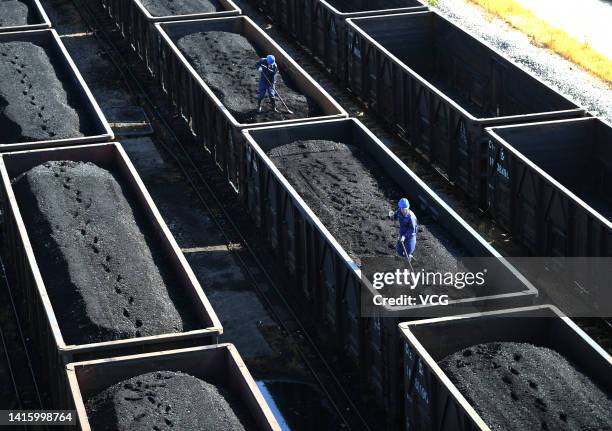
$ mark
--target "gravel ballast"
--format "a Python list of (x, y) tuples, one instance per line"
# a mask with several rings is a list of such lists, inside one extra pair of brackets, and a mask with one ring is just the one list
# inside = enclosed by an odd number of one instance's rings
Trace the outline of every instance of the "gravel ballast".
[(185, 15), (217, 12), (218, 10), (217, 2), (205, 0), (141, 0), (141, 2), (151, 15), (156, 17), (178, 15)]
[(163, 431), (171, 429), (185, 431), (230, 431), (253, 430), (249, 416), (237, 397), (225, 389), (184, 373), (168, 371), (158, 371), (137, 376), (114, 385), (86, 401), (86, 410), (93, 431), (148, 431), (152, 430)]
[(68, 96), (45, 50), (39, 46), (28, 42), (8, 42), (0, 44), (0, 115), (0, 144), (83, 137), (82, 126), (77, 110), (70, 104)]
[(287, 85), (282, 76), (283, 70), (277, 81), (276, 88), (283, 100), (294, 114), (288, 114), (283, 104), (277, 98), (277, 107), (280, 113), (273, 112), (267, 96), (262, 105), (263, 113), (257, 113), (257, 104), (259, 73), (255, 67), (256, 62), (268, 53), (258, 53), (247, 39), (240, 34), (225, 32), (212, 31), (195, 33), (183, 37), (178, 40), (177, 46), (195, 69), (239, 123), (253, 123), (278, 121), (310, 117), (317, 108), (311, 105), (307, 98)]
[(398, 8), (419, 6), (418, 2), (407, 0), (355, 0), (327, 0), (328, 3), (342, 13), (348, 13), (389, 9), (394, 9)]
[(54, 161), (38, 165), (14, 180), (14, 190), (30, 241), (64, 339), (67, 344), (82, 344), (187, 331), (195, 327), (193, 309), (177, 291), (173, 280), (150, 230), (142, 215), (131, 207), (121, 186), (110, 172), (88, 162)]
[(612, 400), (589, 379), (558, 353), (550, 349), (523, 343), (504, 342), (475, 345), (452, 354), (440, 361), (440, 366), (487, 424), (493, 431), (556, 430), (612, 430)]
[(29, 16), (29, 8), (26, 3), (18, 0), (0, 0), (0, 27), (7, 27), (27, 25), (33, 23)]
[(446, 16), (481, 39), (487, 42), (511, 59), (521, 65), (560, 92), (570, 97), (579, 104), (584, 106), (594, 114), (602, 117), (608, 122), (612, 121), (612, 89), (609, 84), (595, 78), (572, 63), (549, 50), (531, 43), (531, 39), (526, 35), (510, 27), (500, 19), (493, 19), (479, 7), (464, 0), (439, 0), (436, 7)]
[[(326, 140), (295, 141), (297, 142), (276, 147), (267, 152), (269, 157), (323, 223), (351, 256), (357, 261), (366, 256), (394, 256), (399, 231), (397, 223), (386, 218), (388, 211), (396, 208), (398, 200), (404, 195), (397, 185), (388, 177), (371, 157), (355, 146)], [(456, 269), (457, 257), (467, 256), (467, 252), (449, 236), (447, 232), (425, 215), (414, 210), (419, 222), (418, 240), (415, 255), (416, 261), (413, 265), (415, 270), (450, 271)]]

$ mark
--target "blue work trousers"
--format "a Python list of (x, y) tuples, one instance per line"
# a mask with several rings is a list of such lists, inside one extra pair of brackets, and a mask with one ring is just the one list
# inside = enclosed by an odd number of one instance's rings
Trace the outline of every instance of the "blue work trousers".
[(274, 99), (276, 94), (274, 85), (271, 85), (263, 79), (262, 78), (259, 82), (259, 89), (258, 100), (262, 100), (265, 97), (266, 93), (268, 94), (271, 99)]
[(416, 235), (412, 235), (405, 238), (404, 245), (402, 246), (401, 238), (398, 240), (396, 248), (398, 256), (405, 256), (404, 247), (409, 256), (413, 255), (416, 248)]

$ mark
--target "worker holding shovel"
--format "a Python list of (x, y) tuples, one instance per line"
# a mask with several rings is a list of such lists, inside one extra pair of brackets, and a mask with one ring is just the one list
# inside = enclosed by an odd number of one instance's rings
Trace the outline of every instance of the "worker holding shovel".
[(396, 248), (399, 256), (402, 256), (407, 258), (409, 262), (413, 259), (413, 256), (416, 246), (418, 226), (418, 222), (416, 216), (410, 209), (409, 199), (403, 198), (398, 201), (398, 207), (396, 211), (388, 211), (389, 218), (395, 220), (399, 220), (399, 237)]
[(269, 55), (265, 58), (262, 58), (257, 62), (256, 67), (261, 74), (259, 82), (258, 107), (258, 112), (261, 113), (262, 109), (261, 105), (266, 93), (269, 95), (271, 102), (273, 111), (278, 112), (276, 105), (276, 92), (275, 85), (279, 70), (273, 55)]

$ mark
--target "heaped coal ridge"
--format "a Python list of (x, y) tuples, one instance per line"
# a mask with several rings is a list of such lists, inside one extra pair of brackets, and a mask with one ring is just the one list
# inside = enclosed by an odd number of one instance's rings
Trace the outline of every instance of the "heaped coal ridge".
[(151, 15), (157, 17), (177, 15), (183, 15), (207, 13), (211, 13), (219, 11), (220, 7), (217, 1), (201, 0), (141, 0), (141, 2)]
[(88, 131), (88, 125), (79, 116), (80, 105), (72, 100), (61, 82), (61, 76), (43, 48), (30, 42), (7, 42), (0, 44), (0, 102), (0, 144), (81, 137)]
[(86, 401), (86, 409), (93, 431), (179, 430), (184, 431), (228, 431), (255, 430), (252, 419), (236, 395), (225, 389), (184, 373), (168, 371), (158, 371), (137, 376), (114, 385)]
[[(295, 141), (266, 151), (273, 162), (346, 251), (358, 262), (365, 256), (394, 256), (399, 232), (398, 225), (387, 218), (388, 211), (396, 208), (399, 198), (406, 197), (396, 183), (390, 179), (372, 158), (356, 146), (324, 140)], [(457, 267), (457, 257), (468, 256), (467, 251), (453, 240), (445, 230), (432, 220), (415, 209), (420, 224), (416, 251), (413, 266), (415, 271), (455, 271)], [(473, 292), (457, 292), (453, 296), (473, 295)]]
[(276, 113), (272, 111), (267, 98), (263, 105), (263, 113), (257, 113), (257, 102), (259, 73), (255, 68), (256, 61), (268, 53), (258, 53), (247, 39), (239, 34), (226, 32), (211, 31), (195, 33), (180, 38), (177, 44), (180, 50), (220, 100), (236, 119), (239, 123), (252, 123), (278, 121), (308, 117), (314, 114), (317, 109), (308, 98), (288, 86), (282, 75), (278, 79), (276, 88), (288, 107), (295, 114), (288, 114), (279, 99), (276, 107), (282, 112)]
[(502, 431), (545, 430), (612, 430), (612, 400), (587, 377), (558, 353), (547, 348), (534, 346), (529, 344), (504, 342), (475, 345), (452, 354), (440, 361), (440, 366), (492, 430)]
[(64, 339), (67, 344), (83, 344), (154, 335), (183, 332), (196, 328), (194, 310), (176, 289), (176, 282), (162, 256), (157, 254), (160, 248), (142, 214), (129, 204), (130, 193), (124, 192), (112, 173), (89, 162), (53, 161), (36, 166), (15, 180), (14, 188), (19, 206), (38, 264)]
[(7, 27), (27, 25), (34, 23), (30, 15), (29, 7), (27, 3), (17, 0), (0, 0), (0, 27)]

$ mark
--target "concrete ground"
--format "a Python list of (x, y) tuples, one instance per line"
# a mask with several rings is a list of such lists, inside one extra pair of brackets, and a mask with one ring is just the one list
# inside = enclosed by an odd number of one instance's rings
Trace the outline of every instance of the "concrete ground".
[(273, 354), (272, 350), (259, 329), (262, 326), (274, 326), (274, 322), (255, 293), (251, 290), (251, 286), (232, 254), (218, 228), (209, 217), (192, 204), (198, 200), (178, 171), (164, 161), (150, 137), (122, 140), (122, 144), (139, 173), (171, 230), (214, 308), (221, 320), (224, 330), (221, 341), (234, 343), (245, 358), (254, 358)]

